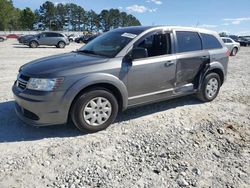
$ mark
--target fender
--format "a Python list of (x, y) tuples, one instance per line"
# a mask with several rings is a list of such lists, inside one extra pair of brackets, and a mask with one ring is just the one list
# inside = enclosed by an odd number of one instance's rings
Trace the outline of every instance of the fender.
[(199, 84), (197, 89), (200, 90), (204, 79), (208, 72), (213, 71), (211, 70), (217, 69), (221, 70), (223, 72), (223, 76), (225, 79), (225, 70), (223, 66), (220, 62), (215, 61), (205, 65), (204, 69), (202, 70), (201, 71), (199, 79)]
[(126, 109), (128, 104), (128, 94), (127, 89), (124, 83), (116, 77), (113, 75), (105, 73), (93, 73), (88, 75), (87, 75), (82, 78), (74, 83), (66, 92), (63, 97), (64, 104), (63, 106), (69, 111), (70, 106), (77, 94), (85, 88), (92, 85), (97, 84), (110, 84), (117, 88), (120, 92), (122, 97), (122, 105), (123, 103), (122, 109)]

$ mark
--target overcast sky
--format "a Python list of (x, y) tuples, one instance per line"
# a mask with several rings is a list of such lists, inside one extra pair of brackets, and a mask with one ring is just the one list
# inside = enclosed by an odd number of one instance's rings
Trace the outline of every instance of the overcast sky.
[[(117, 8), (121, 10), (134, 15), (141, 21), (142, 25), (170, 25), (193, 26), (203, 27), (221, 32), (222, 30), (232, 34), (250, 35), (250, 0), (178, 0), (50, 0), (55, 3), (69, 3), (69, 2), (77, 4), (81, 6), (86, 10), (92, 9), (98, 13), (103, 9)], [(33, 10), (38, 9), (41, 4), (47, 0), (13, 0), (14, 5), (19, 8), (31, 7)]]

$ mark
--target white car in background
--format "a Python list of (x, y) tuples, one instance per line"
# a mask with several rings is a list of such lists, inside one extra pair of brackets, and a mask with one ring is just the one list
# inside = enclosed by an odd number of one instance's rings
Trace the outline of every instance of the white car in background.
[(77, 37), (78, 39), (79, 35), (75, 34), (70, 34), (68, 37), (68, 38), (70, 42), (74, 42)]
[(234, 56), (239, 52), (240, 48), (240, 43), (238, 42), (236, 42), (232, 39), (228, 37), (222, 37), (222, 39), (228, 49), (229, 49), (231, 57), (232, 56)]
[(3, 35), (0, 35), (0, 42), (4, 42), (2, 41), (7, 40), (7, 37)]

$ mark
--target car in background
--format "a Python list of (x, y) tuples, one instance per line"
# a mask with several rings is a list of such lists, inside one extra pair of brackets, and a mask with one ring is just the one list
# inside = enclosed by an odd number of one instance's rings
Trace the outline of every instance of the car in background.
[(6, 36), (8, 38), (17, 39), (19, 36), (20, 35), (14, 34), (10, 34)]
[(239, 36), (238, 42), (239, 42), (241, 46), (245, 46), (245, 47), (250, 45), (250, 37)]
[(84, 43), (84, 41), (86, 37), (85, 35), (82, 35), (80, 36), (75, 39), (76, 44), (77, 43)]
[(36, 48), (41, 45), (54, 46), (56, 46), (58, 48), (63, 48), (67, 45), (69, 45), (69, 41), (67, 36), (61, 33), (55, 32), (43, 32), (39, 34), (38, 34), (33, 37), (28, 39), (24, 44), (29, 46), (31, 48)]
[(95, 34), (97, 35), (83, 35), (75, 39), (75, 42), (80, 43), (85, 43), (86, 44), (92, 40), (99, 36), (99, 34)]
[(95, 35), (94, 35), (87, 37), (85, 41), (83, 42), (86, 44), (99, 36), (99, 34)]
[(34, 37), (36, 35), (32, 35), (28, 34), (30, 35), (22, 35), (17, 38), (18, 42), (21, 43), (26, 43), (29, 39)]
[(232, 39), (236, 42), (238, 42), (239, 38), (237, 35), (228, 35), (228, 37)]
[(2, 42), (8, 39), (7, 38), (7, 37), (2, 35), (0, 37), (0, 42)]
[(69, 42), (74, 42), (76, 38), (81, 37), (79, 35), (75, 34), (72, 34), (68, 35)]
[(222, 39), (228, 49), (229, 49), (231, 57), (232, 56), (234, 56), (239, 52), (240, 48), (240, 43), (238, 42), (236, 42), (232, 39), (228, 37), (222, 37)]

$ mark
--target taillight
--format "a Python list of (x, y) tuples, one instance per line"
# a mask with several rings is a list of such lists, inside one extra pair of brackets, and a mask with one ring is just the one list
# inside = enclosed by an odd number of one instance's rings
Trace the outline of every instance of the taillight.
[(226, 55), (228, 59), (227, 63), (229, 63), (229, 59), (230, 55), (231, 54), (229, 50), (226, 52)]

